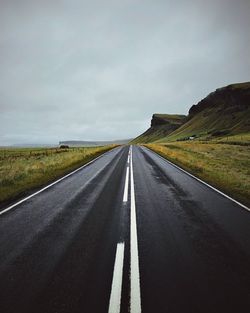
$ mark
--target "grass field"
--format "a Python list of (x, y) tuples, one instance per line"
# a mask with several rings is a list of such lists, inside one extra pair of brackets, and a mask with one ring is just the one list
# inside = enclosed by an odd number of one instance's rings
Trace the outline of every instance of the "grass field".
[(68, 149), (50, 148), (18, 148), (0, 149), (0, 204), (3, 204), (16, 198), (26, 194), (30, 190), (37, 188), (46, 184), (86, 163), (92, 159), (114, 147), (115, 146), (102, 146), (104, 147), (72, 148)]
[(222, 143), (235, 145), (239, 145), (250, 146), (250, 132), (246, 133), (243, 133), (235, 135), (229, 136), (225, 136), (218, 138), (212, 141), (214, 141), (218, 143)]
[(148, 144), (146, 146), (158, 153), (167, 159), (187, 170), (189, 172), (209, 183), (217, 188), (248, 206), (250, 206), (250, 146), (237, 144), (236, 137), (234, 141), (227, 144), (226, 141), (221, 142), (203, 142), (199, 141), (189, 142), (178, 142), (163, 144)]

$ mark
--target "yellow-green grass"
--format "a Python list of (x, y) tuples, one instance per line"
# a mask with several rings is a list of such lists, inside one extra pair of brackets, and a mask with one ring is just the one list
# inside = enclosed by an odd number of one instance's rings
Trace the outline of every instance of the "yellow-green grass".
[(75, 148), (66, 149), (52, 148), (20, 148), (0, 149), (0, 204), (3, 205), (7, 202), (14, 200), (19, 197), (24, 195), (29, 191), (42, 186), (66, 174), (105, 152), (115, 147), (114, 145), (110, 146)]
[(249, 145), (242, 145), (211, 142), (173, 142), (175, 143), (161, 144), (151, 144), (145, 145), (148, 147), (174, 163), (180, 166), (189, 172), (209, 183), (215, 187), (250, 207), (250, 149)]
[(246, 133), (243, 133), (235, 135), (229, 136), (225, 136), (212, 140), (218, 143), (232, 144), (235, 145), (250, 145), (250, 132)]

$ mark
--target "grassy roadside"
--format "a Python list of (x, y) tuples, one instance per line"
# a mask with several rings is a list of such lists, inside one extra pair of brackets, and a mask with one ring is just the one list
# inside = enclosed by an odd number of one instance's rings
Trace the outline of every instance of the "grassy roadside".
[(144, 145), (198, 177), (216, 187), (220, 190), (231, 196), (249, 207), (250, 205), (250, 161), (249, 157), (250, 153), (250, 145), (245, 145), (230, 144), (215, 142), (173, 142), (175, 143), (159, 144), (150, 144)]
[(63, 149), (55, 148), (20, 148), (0, 149), (0, 205), (4, 204), (26, 194), (29, 191), (47, 184), (81, 166), (105, 152), (115, 147), (113, 144), (112, 146), (78, 148)]

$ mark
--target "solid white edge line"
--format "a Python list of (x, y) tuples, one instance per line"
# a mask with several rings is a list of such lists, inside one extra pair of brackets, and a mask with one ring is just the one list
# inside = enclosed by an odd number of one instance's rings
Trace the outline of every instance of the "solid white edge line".
[(68, 177), (79, 171), (85, 167), (89, 165), (95, 161), (116, 148), (111, 149), (96, 158), (92, 160), (80, 167), (64, 176), (50, 184), (46, 186), (34, 193), (17, 202), (10, 206), (0, 212), (0, 216), (1, 215), (9, 211), (15, 207), (21, 204), (31, 198), (42, 192), (56, 184)]
[(205, 185), (223, 196), (239, 205), (240, 206), (250, 212), (250, 208), (249, 208), (243, 204), (234, 199), (221, 191), (214, 187), (197, 177), (180, 167), (168, 160), (163, 157), (154, 151), (146, 147), (143, 147), (152, 152), (162, 159), (166, 162), (170, 164), (188, 175)]
[(132, 147), (131, 150), (131, 161), (130, 165), (131, 171), (130, 175), (131, 187), (131, 210), (130, 233), (130, 279), (131, 283), (130, 296), (130, 313), (141, 313), (141, 306), (140, 283), (139, 265), (138, 248), (137, 230), (136, 215), (135, 197), (134, 182), (133, 170), (132, 153)]
[(128, 200), (128, 191), (129, 175), (129, 167), (127, 167), (126, 172), (125, 184), (124, 189), (123, 202), (127, 202)]
[(109, 304), (109, 308), (108, 312), (111, 313), (119, 313), (120, 311), (121, 298), (122, 284), (123, 269), (124, 257), (124, 243), (118, 243), (117, 245), (115, 261), (113, 275), (111, 291), (110, 299)]

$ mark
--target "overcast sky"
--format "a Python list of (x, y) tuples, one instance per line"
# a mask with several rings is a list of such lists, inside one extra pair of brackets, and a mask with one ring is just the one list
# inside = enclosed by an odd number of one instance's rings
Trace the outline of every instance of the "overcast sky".
[(188, 0), (116, 0), (112, 1), (98, 0), (40, 0), (0, 0), (0, 145), (20, 143), (56, 143), (60, 140), (76, 139), (81, 140), (101, 140), (129, 138), (136, 136), (148, 128), (152, 113), (174, 113), (187, 114), (189, 108), (215, 89), (231, 83), (250, 81), (250, 0), (244, 0)]

